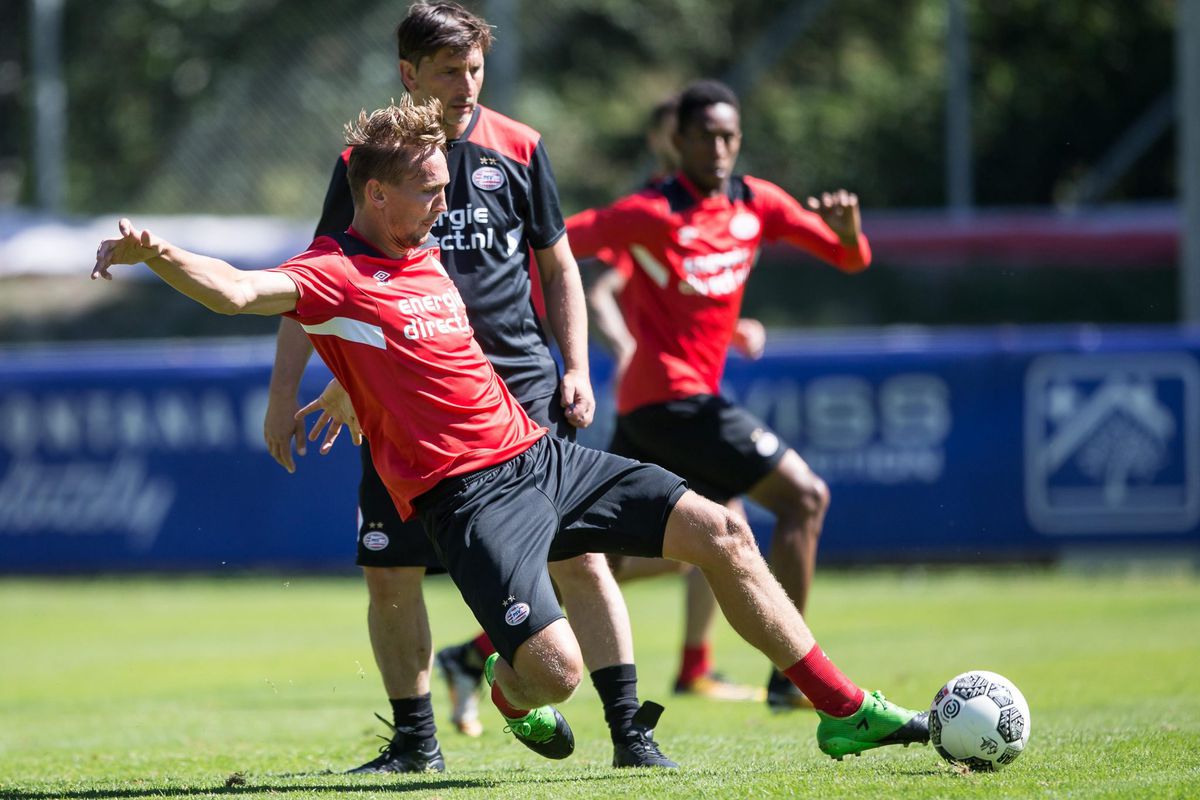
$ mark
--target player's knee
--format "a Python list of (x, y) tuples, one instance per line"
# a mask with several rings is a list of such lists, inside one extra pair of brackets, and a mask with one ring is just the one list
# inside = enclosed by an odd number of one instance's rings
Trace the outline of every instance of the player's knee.
[(561, 702), (569, 698), (583, 679), (584, 665), (578, 643), (565, 620), (560, 620), (535, 634), (518, 648), (514, 660), (513, 667), (539, 704)]
[(758, 547), (748, 523), (743, 518), (725, 511), (724, 520), (724, 530), (721, 541), (723, 551), (730, 564), (739, 566), (761, 558)]
[(796, 486), (793, 505), (798, 516), (802, 518), (823, 517), (829, 507), (831, 495), (827, 484), (818, 476), (810, 471)]
[[(717, 562), (737, 564), (747, 557), (757, 552), (753, 535), (747, 523), (737, 515), (714, 503), (710, 503), (705, 509), (705, 531), (712, 555)], [(708, 566), (700, 563), (701, 567)]]
[(532, 686), (540, 703), (560, 703), (570, 698), (582, 680), (583, 668), (582, 658), (573, 657), (568, 653), (560, 651), (548, 655), (531, 670), (522, 671), (521, 677), (529, 681)]
[(552, 577), (562, 587), (581, 589), (596, 591), (612, 580), (611, 573), (607, 560), (602, 554), (590, 553), (562, 561), (553, 562), (549, 565)]

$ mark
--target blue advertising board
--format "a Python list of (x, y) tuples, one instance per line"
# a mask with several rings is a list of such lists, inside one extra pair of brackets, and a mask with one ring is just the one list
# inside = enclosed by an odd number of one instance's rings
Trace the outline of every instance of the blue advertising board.
[[(920, 330), (773, 336), (761, 361), (730, 360), (725, 391), (759, 415), (829, 483), (833, 499), (821, 545), (822, 561), (863, 563), (1051, 559), (1072, 548), (1200, 548), (1200, 331), (1164, 327), (1117, 329), (1079, 327), (1046, 329)], [(323, 458), (312, 449), (290, 476), (268, 457), (261, 435), (273, 342), (253, 341), (22, 349), (0, 352), (0, 572), (271, 568), (350, 569), (354, 554), (357, 453), (344, 442)], [(602, 447), (611, 431), (610, 362), (594, 353), (594, 376), (604, 409), (581, 441)], [(317, 364), (306, 374), (302, 397), (316, 396), (328, 374)], [(770, 519), (751, 510), (757, 536), (769, 547)]]

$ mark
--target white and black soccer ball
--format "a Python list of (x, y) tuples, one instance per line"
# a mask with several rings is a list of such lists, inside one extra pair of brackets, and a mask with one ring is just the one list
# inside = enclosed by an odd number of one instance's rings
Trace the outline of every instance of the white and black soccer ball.
[(1010, 764), (1022, 753), (1028, 742), (1030, 733), (1030, 712), (1026, 700), (1014, 684), (996, 673), (976, 670), (956, 675), (938, 691), (931, 704), (929, 717), (930, 741), (939, 754), (949, 762), (964, 766), (973, 771), (994, 771)]

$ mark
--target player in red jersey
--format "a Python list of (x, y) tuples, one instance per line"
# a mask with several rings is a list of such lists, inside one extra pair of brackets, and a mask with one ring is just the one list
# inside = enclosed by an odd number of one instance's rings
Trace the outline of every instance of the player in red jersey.
[(573, 733), (552, 705), (571, 696), (583, 674), (580, 646), (555, 597), (547, 566), (548, 559), (585, 552), (616, 552), (684, 561), (702, 568), (730, 624), (803, 690), (822, 714), (816, 735), (822, 751), (835, 758), (886, 745), (928, 741), (928, 718), (859, 688), (827, 658), (759, 553), (747, 524), (689, 489), (683, 480), (664, 469), (583, 447), (545, 433), (514, 400), (472, 336), (460, 295), (426, 240), (445, 203), (449, 180), (438, 104), (417, 107), (407, 97), (398, 105), (360, 116), (346, 136), (354, 148), (347, 168), (356, 208), (351, 227), (343, 234), (318, 237), (306, 251), (273, 270), (247, 271), (183, 250), (122, 218), (118, 237), (100, 242), (92, 277), (110, 278), (111, 265), (144, 263), (174, 289), (220, 313), (287, 314), (300, 323), (323, 359), (350, 396), (378, 471), (403, 518), (417, 514), (460, 593), (498, 649), (484, 664), (493, 702), (519, 741), (544, 757), (564, 758), (574, 750)]
[[(536, 131), (479, 104), (492, 28), (454, 2), (413, 4), (395, 31), (403, 87), (419, 102), (432, 97), (442, 101), (450, 178), (446, 209), (429, 234), (440, 245), (442, 262), (463, 299), (476, 339), (511, 393), (534, 420), (558, 436), (573, 440), (576, 428), (589, 424), (594, 403), (588, 377), (585, 301), (574, 260), (566, 244), (556, 185), (542, 138)], [(351, 772), (417, 772), (442, 768), (444, 761), (436, 736), (430, 690), (432, 639), (422, 595), (423, 575), (443, 569), (439, 558), (417, 522), (402, 523), (374, 465), (370, 438), (362, 448), (357, 565), (361, 565), (369, 593), (368, 626), (372, 648), (392, 709), (394, 735), (377, 756)], [(614, 749), (614, 766), (674, 766), (649, 736), (661, 707), (649, 703), (639, 712), (631, 630), (622, 596), (602, 556), (586, 555), (555, 563), (550, 569), (579, 635), (592, 681), (603, 704)], [(294, 469), (290, 441), (304, 442), (303, 424), (294, 419), (299, 382), (312, 349), (297, 323), (285, 319), (281, 324), (264, 429), (271, 453), (287, 469)], [(463, 733), (479, 736), (478, 701), (484, 659), (494, 651), (486, 635), (436, 652), (436, 663), (450, 686), (452, 723)], [(346, 179), (351, 150), (337, 158), (315, 235), (343, 233), (352, 219), (355, 205)], [(547, 298), (549, 327), (562, 352), (565, 372), (560, 375), (531, 302), (530, 266), (537, 269)]]
[[(711, 638), (717, 613), (716, 601), (701, 572), (693, 567), (663, 560), (610, 556), (609, 562), (617, 581), (622, 582), (682, 571), (685, 582), (684, 634), (679, 669), (674, 684), (674, 693), (728, 701), (761, 701), (766, 695), (761, 687), (747, 686), (731, 681), (714, 668)], [(602, 339), (610, 345), (615, 361), (615, 384), (619, 382), (635, 348), (620, 306), (624, 288), (635, 267), (630, 251), (605, 249), (594, 258), (581, 262), (581, 268), (591, 278), (587, 293), (591, 309), (590, 320)], [(644, 186), (650, 188), (674, 175), (679, 170), (679, 155), (673, 144), (679, 100), (678, 95), (673, 95), (653, 106), (645, 134), (646, 148), (656, 162), (655, 172)], [(732, 346), (748, 358), (757, 358), (762, 354), (766, 330), (758, 320), (743, 318), (737, 321)], [(728, 509), (746, 518), (741, 498), (734, 497), (725, 502)]]
[[(804, 610), (815, 566), (818, 539), (830, 496), (824, 482), (759, 419), (721, 396), (719, 385), (729, 347), (734, 340), (744, 287), (763, 241), (784, 241), (849, 273), (865, 269), (870, 261), (870, 248), (861, 228), (857, 198), (844, 190), (809, 199), (807, 209), (774, 183), (733, 173), (741, 142), (739, 102), (731, 89), (713, 80), (691, 84), (680, 96), (675, 143), (682, 159), (679, 174), (601, 210), (585, 211), (567, 220), (573, 248), (580, 257), (603, 251), (629, 250), (636, 266), (629, 272), (620, 302), (634, 347), (618, 389), (618, 423), (611, 449), (620, 454), (661, 465), (685, 477), (694, 489), (721, 503), (746, 494), (776, 516), (770, 556), (773, 569), (799, 610)], [(805, 706), (807, 701), (777, 669), (768, 681), (767, 700), (776, 709)]]

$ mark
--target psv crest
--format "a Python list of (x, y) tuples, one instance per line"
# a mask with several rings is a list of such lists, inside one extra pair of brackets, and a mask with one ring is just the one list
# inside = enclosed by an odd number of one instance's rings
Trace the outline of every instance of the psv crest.
[(761, 223), (756, 215), (742, 211), (737, 213), (730, 219), (729, 232), (735, 238), (744, 241), (752, 240), (758, 235), (761, 229)]
[(494, 191), (504, 185), (505, 181), (504, 173), (499, 168), (492, 166), (481, 166), (474, 171), (471, 176), (472, 183), (480, 189), (487, 191)]

